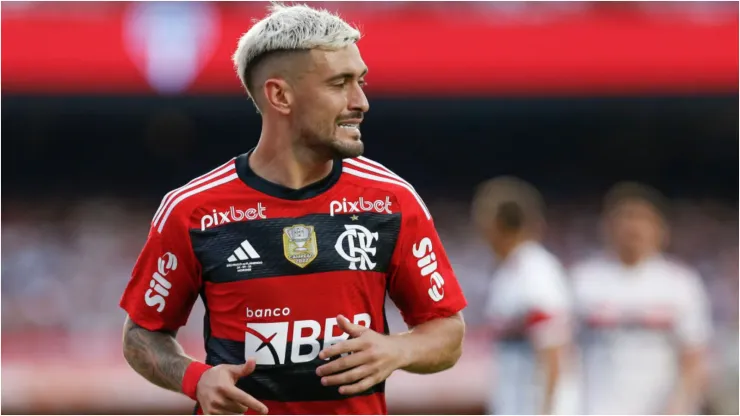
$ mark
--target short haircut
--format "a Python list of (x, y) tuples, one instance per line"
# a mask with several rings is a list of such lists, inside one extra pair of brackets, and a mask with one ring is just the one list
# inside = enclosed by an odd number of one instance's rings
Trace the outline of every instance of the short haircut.
[(645, 202), (652, 206), (661, 217), (667, 220), (669, 213), (668, 204), (664, 196), (656, 189), (648, 185), (635, 182), (620, 182), (613, 186), (607, 193), (604, 199), (604, 211), (608, 213), (616, 209), (618, 206), (627, 201), (640, 201)]
[(473, 216), (479, 218), (488, 218), (492, 220), (506, 231), (518, 231), (534, 224), (544, 218), (545, 205), (542, 196), (533, 185), (519, 178), (508, 176), (504, 176), (485, 181), (477, 187), (473, 205)]
[(322, 9), (316, 9), (303, 5), (284, 6), (280, 4), (274, 4), (269, 8), (270, 14), (261, 20), (257, 21), (240, 39), (236, 50), (232, 57), (237, 74), (250, 97), (254, 100), (254, 86), (250, 77), (255, 66), (267, 56), (275, 53), (289, 51), (304, 51), (314, 49), (337, 50), (357, 42), (361, 36), (360, 32), (336, 15)]

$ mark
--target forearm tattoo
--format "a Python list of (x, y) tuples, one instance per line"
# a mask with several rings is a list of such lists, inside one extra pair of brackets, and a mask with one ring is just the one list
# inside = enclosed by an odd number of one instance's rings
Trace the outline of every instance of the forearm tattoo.
[(186, 369), (193, 360), (187, 356), (175, 338), (176, 333), (170, 332), (155, 332), (147, 330), (137, 325), (128, 318), (124, 327), (123, 344), (124, 356), (131, 367), (138, 373), (152, 383), (163, 388), (177, 392), (181, 391), (183, 377)]

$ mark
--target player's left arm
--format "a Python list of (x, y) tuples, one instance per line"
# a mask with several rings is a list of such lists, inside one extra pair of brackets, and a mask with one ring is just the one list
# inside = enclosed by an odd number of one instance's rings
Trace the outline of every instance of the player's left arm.
[(676, 333), (680, 343), (679, 360), (679, 373), (677, 383), (670, 400), (665, 410), (669, 414), (698, 414), (705, 396), (708, 379), (707, 349), (712, 330), (711, 313), (707, 296), (700, 277), (693, 273), (688, 285), (680, 312)]
[(677, 383), (666, 409), (667, 414), (694, 414), (700, 410), (705, 394), (708, 380), (707, 349), (712, 330), (711, 315), (708, 299), (700, 277), (696, 274), (692, 274), (681, 307), (676, 333), (680, 343), (679, 358), (679, 373)]
[(462, 311), (467, 303), (430, 214), (420, 198), (414, 197), (407, 200), (398, 244), (392, 262), (393, 271), (388, 288), (389, 295), (400, 311), (410, 331), (390, 336), (397, 342), (402, 359), (400, 369), (415, 373), (433, 373), (448, 369), (455, 365), (461, 355), (465, 326)]
[(568, 365), (567, 357), (572, 341), (572, 334), (569, 299), (564, 271), (557, 267), (535, 267), (529, 264), (531, 268), (525, 277), (524, 288), (528, 301), (528, 312), (525, 319), (525, 324), (528, 337), (536, 353), (538, 370), (543, 376), (541, 400), (539, 407), (540, 414), (549, 414), (560, 413), (556, 406), (559, 384)]
[(341, 385), (340, 394), (354, 394), (364, 391), (386, 379), (394, 371), (398, 369), (421, 374), (443, 371), (453, 366), (461, 356), (465, 326), (461, 311), (466, 305), (466, 301), (426, 207), (413, 199), (403, 213), (403, 220), (398, 242), (392, 261), (388, 287), (389, 294), (401, 313), (410, 330), (399, 334), (384, 335), (351, 323), (343, 317), (338, 318), (339, 326), (350, 335), (350, 339), (321, 351), (320, 358), (325, 359), (349, 352), (353, 353), (318, 368), (317, 372), (325, 385)]
[(462, 343), (465, 331), (465, 325), (461, 311), (457, 312), (454, 316), (434, 318), (411, 329), (404, 333), (392, 335), (398, 341), (399, 351), (403, 354), (399, 368), (412, 373), (423, 374), (435, 373), (449, 369), (456, 364), (462, 353)]

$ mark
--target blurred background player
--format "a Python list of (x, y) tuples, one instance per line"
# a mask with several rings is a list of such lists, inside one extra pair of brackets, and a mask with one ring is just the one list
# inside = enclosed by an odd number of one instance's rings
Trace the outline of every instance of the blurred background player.
[(537, 190), (527, 182), (511, 177), (501, 177), (482, 183), (476, 192), (473, 203), (473, 218), (476, 226), (497, 258), (497, 267), (490, 285), (486, 312), (496, 340), (494, 362), (497, 367), (495, 385), (489, 397), (488, 412), (499, 414), (531, 414), (572, 413), (577, 412), (573, 398), (573, 390), (566, 387), (572, 382), (569, 355), (571, 342), (570, 305), (564, 270), (560, 261), (539, 243), (545, 227), (543, 199)]
[(636, 183), (621, 183), (612, 188), (605, 198), (603, 220), (608, 243), (607, 252), (575, 266), (572, 273), (578, 311), (582, 325), (580, 336), (584, 365), (585, 412), (589, 414), (658, 414), (695, 413), (700, 411), (705, 383), (705, 352), (711, 332), (710, 309), (700, 277), (696, 272), (661, 253), (668, 239), (668, 225), (666, 221), (666, 203), (656, 189)]

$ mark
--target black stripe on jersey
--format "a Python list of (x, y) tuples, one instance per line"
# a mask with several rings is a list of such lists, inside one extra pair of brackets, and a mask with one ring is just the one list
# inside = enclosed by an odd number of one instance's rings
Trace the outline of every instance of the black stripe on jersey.
[[(253, 373), (247, 377), (241, 378), (236, 384), (239, 388), (253, 396), (258, 400), (266, 400), (288, 402), (321, 401), (342, 400), (353, 396), (341, 395), (338, 391), (339, 386), (326, 387), (321, 384), (321, 378), (316, 375), (316, 368), (328, 362), (317, 358), (308, 362), (293, 364), (289, 362), (293, 343), (287, 342), (285, 356), (286, 364), (280, 365), (258, 365)], [(207, 363), (211, 365), (228, 364), (244, 364), (245, 343), (212, 337), (208, 341), (206, 348), (208, 356)], [(382, 382), (363, 392), (354, 396), (365, 396), (384, 391), (386, 382)]]
[[(269, 277), (288, 276), (347, 270), (387, 272), (398, 239), (401, 223), (401, 214), (358, 213), (345, 215), (313, 214), (297, 218), (270, 218), (263, 220), (235, 222), (202, 231), (198, 228), (190, 231), (193, 250), (200, 262), (204, 280), (216, 283), (222, 283)], [(317, 248), (314, 259), (304, 267), (300, 267), (289, 260), (288, 256), (296, 252), (286, 253), (284, 238), (289, 240), (284, 229), (298, 225), (313, 226)], [(315, 253), (308, 242), (303, 253)]]

